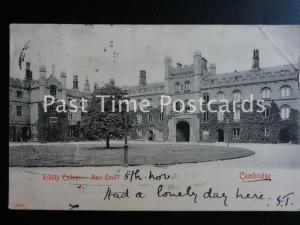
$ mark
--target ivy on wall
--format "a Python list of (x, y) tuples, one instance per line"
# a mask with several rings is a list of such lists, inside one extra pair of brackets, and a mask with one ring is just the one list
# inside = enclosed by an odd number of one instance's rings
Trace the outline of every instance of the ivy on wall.
[[(45, 142), (64, 141), (68, 141), (69, 139), (69, 125), (68, 120), (67, 113), (63, 112), (59, 113), (55, 112), (55, 115), (53, 115), (53, 110), (51, 113), (51, 110), (47, 110), (47, 112), (44, 112), (43, 106), (41, 102), (38, 107), (39, 116), (38, 123), (38, 140), (41, 142)], [(54, 104), (54, 108), (58, 105)]]

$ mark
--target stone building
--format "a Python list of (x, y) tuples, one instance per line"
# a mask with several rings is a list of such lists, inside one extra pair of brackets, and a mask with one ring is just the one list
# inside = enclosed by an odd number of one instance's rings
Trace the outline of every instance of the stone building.
[[(259, 57), (259, 51), (254, 49), (251, 69), (246, 71), (235, 71), (231, 73), (217, 74), (216, 63), (207, 64), (207, 60), (198, 52), (194, 53), (192, 65), (183, 65), (179, 63), (173, 66), (171, 57), (165, 57), (165, 68), (164, 81), (150, 84), (146, 83), (146, 71), (140, 71), (139, 85), (123, 87), (127, 90), (129, 97), (139, 102), (143, 99), (147, 99), (151, 102), (150, 113), (137, 112), (134, 124), (134, 138), (161, 141), (166, 140), (170, 141), (207, 142), (222, 142), (228, 140), (236, 142), (299, 142), (299, 118), (300, 104), (299, 71), (294, 65), (285, 65), (266, 68), (260, 68)], [(173, 101), (179, 99), (186, 103), (189, 99), (196, 99), (202, 98), (207, 102), (211, 99), (217, 100), (213, 106), (218, 109), (219, 100), (224, 99), (230, 101), (237, 99), (248, 99), (251, 93), (255, 100), (263, 99), (266, 109), (263, 113), (244, 113), (239, 109), (234, 113), (201, 113), (197, 111), (192, 113), (185, 109), (179, 101), (176, 105), (176, 111), (170, 106), (164, 108), (164, 113), (160, 112), (160, 95), (169, 95)], [(200, 107), (195, 103), (196, 108)], [(182, 112), (175, 112), (181, 109)]]
[[(147, 83), (147, 77), (145, 69), (140, 71), (138, 85), (122, 87), (127, 91), (129, 97), (140, 103), (144, 98), (150, 102), (149, 112), (145, 113), (139, 111), (134, 114), (131, 134), (131, 138), (152, 141), (169, 141), (174, 142), (178, 141), (193, 142), (221, 142), (229, 140), (231, 142), (299, 142), (299, 123), (300, 101), (299, 70), (293, 65), (285, 65), (266, 68), (260, 68), (259, 50), (254, 50), (252, 60), (252, 68), (246, 71), (235, 71), (231, 73), (217, 74), (216, 63), (209, 63), (199, 52), (195, 52), (192, 65), (183, 65), (179, 63), (174, 66), (170, 57), (165, 57), (164, 68), (164, 81), (155, 83)], [(39, 79), (33, 80), (29, 62), (27, 62), (24, 80), (10, 78), (9, 91), (9, 127), (10, 141), (17, 141), (38, 140), (38, 123), (41, 109), (40, 105), (44, 102), (44, 94), (50, 94), (57, 99), (65, 99), (68, 103), (73, 99), (79, 100), (83, 97), (89, 101), (92, 96), (87, 78), (82, 92), (78, 88), (78, 75), (73, 75), (73, 89), (66, 88), (66, 72), (60, 72), (60, 80), (56, 77), (54, 65), (48, 77), (45, 66), (40, 67)], [(171, 97), (171, 102), (180, 100), (184, 103), (191, 99), (196, 99), (195, 107), (199, 108), (197, 100), (201, 98), (208, 102), (212, 99), (217, 100), (211, 107), (217, 110), (220, 105), (220, 100), (226, 99), (232, 103), (232, 99), (248, 100), (251, 93), (256, 100), (263, 99), (266, 109), (263, 113), (244, 113), (238, 108), (235, 113), (189, 112), (189, 107), (184, 107), (180, 102), (176, 103), (175, 111), (171, 105), (164, 108), (162, 113), (160, 109), (160, 101), (161, 95), (167, 95)], [(78, 102), (79, 110), (75, 113), (68, 113), (68, 127), (69, 137), (79, 137), (79, 126), (82, 116), (81, 108)], [(115, 85), (114, 80), (110, 80), (110, 85)], [(94, 83), (94, 89), (98, 89), (98, 84)], [(55, 115), (50, 115), (50, 119), (56, 119)]]
[[(25, 141), (32, 140), (34, 141), (38, 139), (38, 123), (40, 112), (42, 108), (40, 107), (43, 103), (44, 99), (44, 95), (51, 95), (57, 99), (63, 99), (67, 102), (74, 98), (79, 100), (83, 97), (86, 99), (91, 99), (91, 96), (88, 79), (85, 83), (84, 90), (80, 91), (78, 88), (78, 75), (73, 76), (73, 89), (67, 89), (66, 84), (67, 76), (65, 72), (60, 72), (60, 79), (57, 78), (55, 72), (55, 65), (52, 66), (52, 70), (49, 76), (47, 76), (46, 66), (40, 66), (39, 73), (39, 79), (34, 80), (32, 76), (32, 72), (30, 69), (30, 62), (27, 62), (25, 76), (23, 80), (17, 79), (11, 77), (9, 85), (9, 137), (10, 141)], [(68, 113), (69, 133), (70, 137), (77, 136), (79, 135), (76, 129), (81, 120), (81, 106), (76, 113)], [(51, 119), (56, 119), (55, 114)]]

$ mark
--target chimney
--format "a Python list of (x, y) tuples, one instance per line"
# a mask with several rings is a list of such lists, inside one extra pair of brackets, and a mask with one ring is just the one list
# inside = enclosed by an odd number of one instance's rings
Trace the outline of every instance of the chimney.
[(146, 85), (146, 71), (144, 70), (140, 70), (139, 86), (140, 85)]
[(259, 50), (257, 49), (256, 48), (253, 52), (253, 60), (252, 71), (256, 72), (260, 70), (259, 61)]
[(87, 76), (85, 82), (84, 86), (84, 90), (83, 91), (87, 93), (90, 93), (90, 89), (88, 77)]
[(52, 70), (51, 75), (55, 76), (55, 65), (52, 65)]
[(41, 85), (46, 85), (46, 67), (45, 65), (41, 65), (39, 69), (40, 74), (39, 83)]
[(26, 68), (25, 79), (28, 80), (32, 80), (32, 71), (30, 69), (30, 62), (26, 62)]
[(98, 88), (98, 83), (96, 82), (94, 82), (94, 93)]
[(109, 84), (109, 86), (114, 87), (115, 85), (115, 80), (114, 79), (110, 79)]
[(209, 66), (209, 74), (214, 75), (216, 75), (216, 64), (214, 63), (210, 63)]
[(73, 89), (78, 89), (78, 75), (74, 75), (73, 78)]

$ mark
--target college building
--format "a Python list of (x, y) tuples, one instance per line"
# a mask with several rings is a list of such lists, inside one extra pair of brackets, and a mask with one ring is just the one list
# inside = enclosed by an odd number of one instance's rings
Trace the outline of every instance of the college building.
[[(266, 68), (260, 68), (259, 50), (253, 50), (252, 67), (245, 71), (235, 71), (231, 73), (217, 74), (217, 68), (215, 63), (210, 63), (198, 52), (194, 53), (192, 65), (183, 65), (179, 63), (173, 65), (171, 57), (166, 57), (164, 63), (164, 75), (162, 75), (162, 82), (152, 83), (147, 83), (147, 77), (145, 69), (140, 71), (138, 85), (121, 87), (127, 92), (129, 97), (139, 102), (146, 98), (150, 103), (149, 112), (138, 111), (134, 113), (130, 138), (138, 140), (184, 142), (222, 142), (227, 141), (234, 142), (299, 143), (299, 121), (300, 103), (299, 70), (293, 65), (285, 65)], [(41, 105), (46, 94), (51, 95), (57, 99), (63, 99), (68, 102), (73, 99), (79, 100), (83, 97), (89, 101), (92, 97), (88, 79), (86, 79), (82, 92), (78, 88), (78, 75), (73, 75), (73, 86), (70, 90), (66, 86), (66, 80), (67, 76), (65, 72), (61, 72), (58, 80), (54, 65), (48, 77), (46, 67), (41, 65), (39, 72), (39, 79), (33, 80), (29, 62), (27, 62), (24, 80), (10, 78), (9, 91), (9, 133), (10, 141), (38, 141), (43, 128), (39, 128), (38, 123), (41, 119)], [(172, 102), (179, 99), (184, 103), (191, 99), (197, 100), (201, 98), (207, 103), (212, 99), (218, 100), (211, 107), (217, 110), (220, 106), (219, 100), (225, 99), (229, 101), (249, 99), (251, 93), (256, 100), (263, 99), (266, 108), (264, 112), (245, 113), (238, 108), (234, 113), (190, 112), (188, 107), (183, 108), (181, 103), (177, 102), (175, 111), (170, 104), (161, 111), (160, 102), (161, 95), (167, 95), (171, 97)], [(78, 128), (83, 115), (80, 107), (76, 113), (67, 113), (67, 126), (63, 129), (68, 129), (68, 137), (80, 137)], [(50, 124), (58, 118), (53, 109), (48, 115), (46, 123)], [(115, 85), (114, 79), (108, 85)], [(53, 129), (55, 133), (63, 128)], [(251, 58), (249, 53), (249, 65), (251, 65)], [(98, 88), (95, 82), (94, 90)]]
[[(133, 137), (137, 139), (177, 142), (181, 141), (192, 142), (223, 142), (227, 140), (231, 142), (268, 142), (272, 143), (285, 142), (299, 143), (299, 118), (300, 104), (299, 71), (294, 65), (285, 65), (266, 68), (260, 68), (259, 51), (254, 49), (252, 59), (252, 68), (246, 71), (235, 71), (231, 73), (217, 74), (217, 68), (215, 63), (209, 63), (199, 52), (195, 52), (192, 65), (183, 65), (177, 62), (174, 67), (171, 57), (166, 57), (164, 62), (165, 70), (163, 82), (147, 84), (146, 71), (140, 70), (139, 85), (124, 87), (131, 98), (139, 102), (143, 99), (147, 99), (151, 104), (149, 113), (137, 112), (133, 127), (134, 127)], [(232, 103), (233, 99), (242, 101), (249, 98), (252, 93), (254, 100), (263, 99), (266, 110), (262, 113), (246, 113), (239, 109), (233, 113), (189, 112), (189, 108), (182, 109), (183, 105), (179, 100), (174, 111), (172, 105), (165, 107), (162, 113), (160, 109), (160, 101), (161, 95), (171, 96), (172, 102), (179, 98), (184, 103), (191, 99), (197, 101), (200, 97), (207, 102), (211, 99), (218, 100), (211, 108), (218, 109), (220, 99), (226, 99)], [(249, 54), (249, 61), (251, 66), (251, 58)]]
[[(67, 113), (68, 125), (68, 135), (71, 137), (79, 136), (79, 132), (78, 127), (81, 121), (82, 113), (79, 101), (83, 97), (89, 101), (91, 98), (91, 93), (88, 79), (86, 79), (83, 90), (81, 92), (78, 87), (78, 75), (73, 75), (73, 86), (71, 89), (67, 89), (66, 82), (67, 77), (66, 72), (60, 72), (59, 79), (55, 73), (55, 66), (53, 65), (49, 76), (47, 76), (46, 66), (40, 66), (39, 71), (39, 79), (33, 81), (32, 72), (30, 69), (30, 62), (27, 62), (25, 76), (23, 80), (17, 79), (11, 77), (9, 85), (9, 141), (15, 142), (18, 141), (37, 141), (40, 139), (39, 134), (39, 128), (38, 123), (43, 110), (44, 95), (51, 95), (56, 99), (62, 99), (68, 102), (73, 99), (78, 100), (76, 104), (79, 110), (75, 113)], [(57, 121), (57, 115), (55, 110), (49, 110), (48, 123), (53, 122), (54, 125)]]

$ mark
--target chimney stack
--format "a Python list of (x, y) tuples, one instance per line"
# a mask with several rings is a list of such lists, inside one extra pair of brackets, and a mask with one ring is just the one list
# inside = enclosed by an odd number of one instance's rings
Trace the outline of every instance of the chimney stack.
[(176, 65), (177, 65), (177, 68), (182, 68), (182, 64), (178, 62)]
[(216, 64), (214, 63), (210, 63), (209, 66), (209, 74), (214, 75), (216, 75)]
[(83, 91), (87, 93), (90, 93), (90, 87), (88, 78), (87, 76), (85, 82), (84, 86), (84, 90)]
[(140, 70), (140, 74), (139, 85), (146, 85), (146, 71), (144, 70)]
[(113, 87), (115, 86), (115, 81), (112, 77), (112, 79), (110, 79), (109, 84), (112, 88)]
[(96, 82), (94, 82), (94, 93), (98, 88), (98, 83)]
[(52, 71), (51, 75), (55, 76), (55, 65), (52, 65)]
[(30, 62), (26, 62), (26, 68), (25, 79), (28, 80), (32, 80), (32, 71), (30, 69)]
[(253, 60), (252, 71), (255, 71), (256, 72), (260, 70), (259, 61), (259, 50), (257, 49), (256, 48), (253, 52)]
[(73, 89), (78, 89), (78, 75), (74, 75), (73, 78)]

